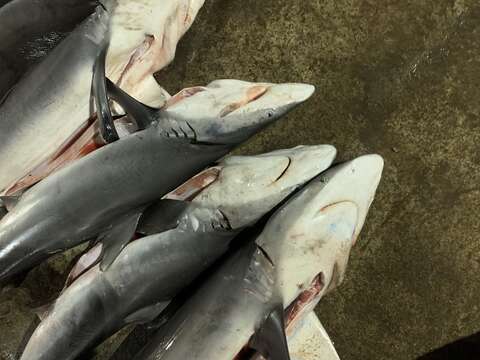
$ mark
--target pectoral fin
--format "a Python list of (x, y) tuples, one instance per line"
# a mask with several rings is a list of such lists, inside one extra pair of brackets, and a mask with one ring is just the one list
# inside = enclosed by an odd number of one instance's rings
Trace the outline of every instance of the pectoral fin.
[(5, 213), (11, 211), (16, 205), (19, 201), (21, 197), (20, 195), (13, 195), (9, 196), (0, 196), (0, 218), (4, 216), (1, 215), (2, 211), (2, 207), (3, 208)]
[(108, 47), (106, 45), (100, 52), (95, 63), (93, 74), (93, 85), (92, 83), (95, 106), (96, 106), (97, 116), (99, 122), (100, 132), (103, 139), (106, 143), (110, 143), (120, 139), (114, 125), (114, 121), (112, 116), (107, 93), (107, 81), (105, 73), (105, 64)]
[(100, 267), (101, 271), (105, 271), (111, 265), (122, 250), (132, 239), (135, 233), (142, 211), (134, 212), (122, 218), (111, 228), (101, 236), (100, 240), (103, 245), (102, 259), (100, 263)]
[(106, 80), (108, 95), (124, 109), (131, 117), (136, 123), (139, 130), (142, 130), (150, 126), (152, 121), (155, 119), (155, 113), (157, 110), (149, 107), (138, 101), (128, 94), (121, 89), (111, 81), (107, 78)]
[(129, 315), (125, 320), (126, 324), (134, 323), (141, 324), (149, 322), (154, 320), (165, 308), (168, 304), (168, 302), (160, 302), (155, 304), (139, 310)]
[(284, 314), (283, 308), (280, 303), (268, 316), (261, 327), (254, 336), (251, 341), (250, 346), (262, 354), (266, 359), (273, 360), (290, 360), (290, 357), (285, 333)]
[(314, 312), (310, 312), (295, 331), (288, 338), (288, 344), (292, 355), (295, 359), (302, 360), (313, 360), (317, 359), (328, 360), (340, 360), (332, 342), (324, 328)]
[(147, 208), (140, 220), (137, 230), (137, 232), (146, 235), (150, 235), (160, 233), (177, 227), (180, 217), (190, 204), (189, 202), (178, 200), (162, 199)]

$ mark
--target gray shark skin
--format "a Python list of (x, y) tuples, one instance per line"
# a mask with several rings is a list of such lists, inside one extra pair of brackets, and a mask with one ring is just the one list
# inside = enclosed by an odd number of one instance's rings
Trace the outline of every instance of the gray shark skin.
[(154, 336), (152, 340), (134, 359), (175, 360), (186, 359), (197, 360), (244, 359), (246, 355), (241, 350), (249, 346), (259, 351), (266, 359), (289, 360), (283, 320), (284, 309), (315, 281), (321, 280), (319, 298), (332, 289), (342, 281), (350, 251), (362, 227), (380, 179), (384, 161), (377, 155), (367, 155), (337, 166), (317, 177), (291, 198), (269, 219), (262, 232), (255, 240), (233, 255), (201, 286)]
[(137, 240), (130, 244), (106, 271), (102, 272), (98, 265), (91, 269), (72, 284), (57, 301), (48, 315), (42, 322), (32, 336), (21, 358), (26, 360), (75, 359), (83, 350), (88, 349), (129, 323), (153, 320), (176, 294), (192, 281), (204, 269), (214, 260), (227, 250), (229, 242), (238, 232), (234, 230), (216, 230), (211, 227), (206, 231), (195, 231), (179, 228)]
[(262, 321), (278, 304), (281, 300), (275, 289), (274, 268), (262, 252), (253, 242), (238, 252), (226, 262), (221, 267), (180, 311), (173, 316), (158, 332), (150, 343), (134, 359), (142, 359), (233, 359), (232, 349), (242, 350), (250, 336), (245, 336), (245, 328), (251, 336), (255, 329), (261, 326)]
[(0, 191), (38, 164), (46, 157), (52, 156), (78, 128), (80, 124), (68, 120), (73, 116), (80, 113), (84, 122), (89, 117), (91, 112), (89, 108), (93, 67), (100, 50), (108, 45), (110, 16), (102, 6), (97, 6), (95, 12), (84, 21), (41, 62), (30, 72), (8, 93), (0, 107)]
[(94, 11), (96, 2), (87, 0), (14, 0), (5, 5), (0, 1), (0, 99), (6, 93), (31, 66), (37, 63), (42, 59), (69, 33), (82, 21)]
[[(176, 228), (142, 238), (127, 245), (108, 269), (102, 273), (98, 265), (89, 270), (72, 283), (54, 303), (51, 310), (33, 334), (23, 354), (22, 359), (73, 359), (82, 351), (92, 346), (129, 323), (153, 320), (170, 300), (175, 296), (227, 250), (230, 242), (243, 228), (252, 224), (279, 203), (293, 191), (327, 167), (333, 160), (336, 154), (334, 147), (321, 145), (300, 147), (287, 150), (282, 150), (256, 156), (230, 157), (219, 164), (220, 172), (217, 179), (195, 197), (182, 215)], [(249, 188), (250, 196), (238, 196), (242, 189)], [(224, 201), (220, 202), (218, 196), (221, 192)], [(151, 220), (143, 219), (144, 223)]]
[(0, 221), (0, 279), (29, 268), (52, 254), (72, 247), (94, 237), (114, 224), (115, 220), (132, 211), (137, 211), (147, 203), (159, 198), (209, 164), (227, 154), (230, 148), (223, 145), (206, 145), (192, 144), (185, 140), (165, 137), (157, 127), (151, 127), (103, 148), (59, 171), (38, 184), (24, 194), (18, 204)]

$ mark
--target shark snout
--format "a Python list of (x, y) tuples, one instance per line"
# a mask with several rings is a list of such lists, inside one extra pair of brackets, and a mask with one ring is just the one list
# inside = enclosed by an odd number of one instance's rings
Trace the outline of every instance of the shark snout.
[(297, 186), (311, 179), (329, 167), (335, 158), (336, 154), (336, 147), (329, 145), (315, 145), (313, 146), (298, 146), (291, 149), (286, 149), (274, 151), (262, 156), (287, 156), (290, 160), (290, 166), (286, 169), (282, 178), (282, 185), (286, 187), (291, 186)]
[(194, 131), (198, 141), (216, 143), (234, 146), (242, 143), (301, 103), (307, 100), (315, 90), (314, 86), (306, 84), (285, 84), (255, 83), (237, 80), (224, 79), (215, 81), (204, 87), (198, 87), (186, 89), (173, 97), (163, 110), (162, 115), (187, 122)]
[(352, 241), (352, 246), (354, 246), (356, 242), (361, 229), (370, 206), (373, 201), (376, 191), (380, 181), (384, 165), (384, 161), (381, 156), (374, 154), (362, 156), (350, 162), (349, 171), (353, 174), (358, 174), (354, 181), (352, 181), (352, 188), (358, 190), (358, 198), (356, 202), (359, 209), (359, 222), (357, 225)]
[(304, 102), (312, 96), (315, 91), (315, 86), (308, 84), (293, 83), (289, 84), (281, 84), (273, 86), (270, 90), (273, 96), (275, 96), (281, 99), (289, 105), (296, 105)]

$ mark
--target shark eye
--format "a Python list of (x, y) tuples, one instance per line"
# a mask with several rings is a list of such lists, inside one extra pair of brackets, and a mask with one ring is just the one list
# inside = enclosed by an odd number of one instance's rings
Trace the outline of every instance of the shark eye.
[(274, 112), (271, 108), (269, 111), (268, 109), (266, 114), (267, 118), (272, 118), (274, 116)]

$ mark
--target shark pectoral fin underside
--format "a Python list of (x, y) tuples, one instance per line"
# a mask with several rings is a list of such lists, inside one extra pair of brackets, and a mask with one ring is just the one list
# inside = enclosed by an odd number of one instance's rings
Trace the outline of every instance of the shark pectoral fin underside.
[(107, 78), (106, 83), (108, 95), (124, 109), (126, 113), (128, 113), (135, 122), (138, 128), (138, 130), (142, 130), (150, 126), (152, 122), (155, 117), (155, 112), (159, 111), (140, 102), (128, 94)]
[(262, 354), (267, 360), (290, 360), (290, 357), (285, 333), (284, 312), (282, 305), (280, 303), (268, 316), (263, 323), (261, 327), (254, 336), (250, 342), (250, 346)]
[(93, 82), (92, 86), (94, 99), (101, 136), (106, 143), (111, 143), (119, 139), (119, 136), (115, 128), (114, 121), (112, 116), (107, 93), (107, 81), (105, 71), (106, 53), (107, 55), (108, 46), (104, 46), (100, 52), (96, 60), (93, 73)]
[(292, 354), (299, 360), (313, 360), (317, 359), (328, 360), (340, 360), (333, 344), (322, 324), (314, 312), (312, 310), (300, 323), (291, 336), (289, 336), (288, 341)]
[(129, 324), (133, 323), (142, 324), (153, 321), (154, 319), (158, 317), (167, 306), (168, 305), (168, 301), (166, 302), (160, 302), (147, 307), (141, 309), (129, 315), (125, 320), (126, 323)]
[(138, 211), (130, 214), (124, 217), (105, 233), (102, 235), (100, 240), (103, 244), (102, 257), (100, 264), (100, 270), (103, 271), (107, 270), (126, 245), (132, 240), (139, 222), (142, 212)]
[(77, 279), (83, 274), (94, 266), (100, 261), (102, 253), (103, 245), (95, 242), (90, 245), (80, 257), (79, 257), (70, 271), (65, 282), (62, 292), (67, 288)]
[(0, 218), (4, 216), (1, 215), (2, 207), (6, 213), (12, 210), (16, 205), (19, 201), (21, 197), (20, 195), (13, 195), (11, 196), (0, 196)]
[(147, 208), (140, 220), (138, 225), (137, 232), (144, 235), (150, 235), (160, 233), (177, 227), (181, 216), (190, 204), (191, 203), (182, 200), (162, 199)]

